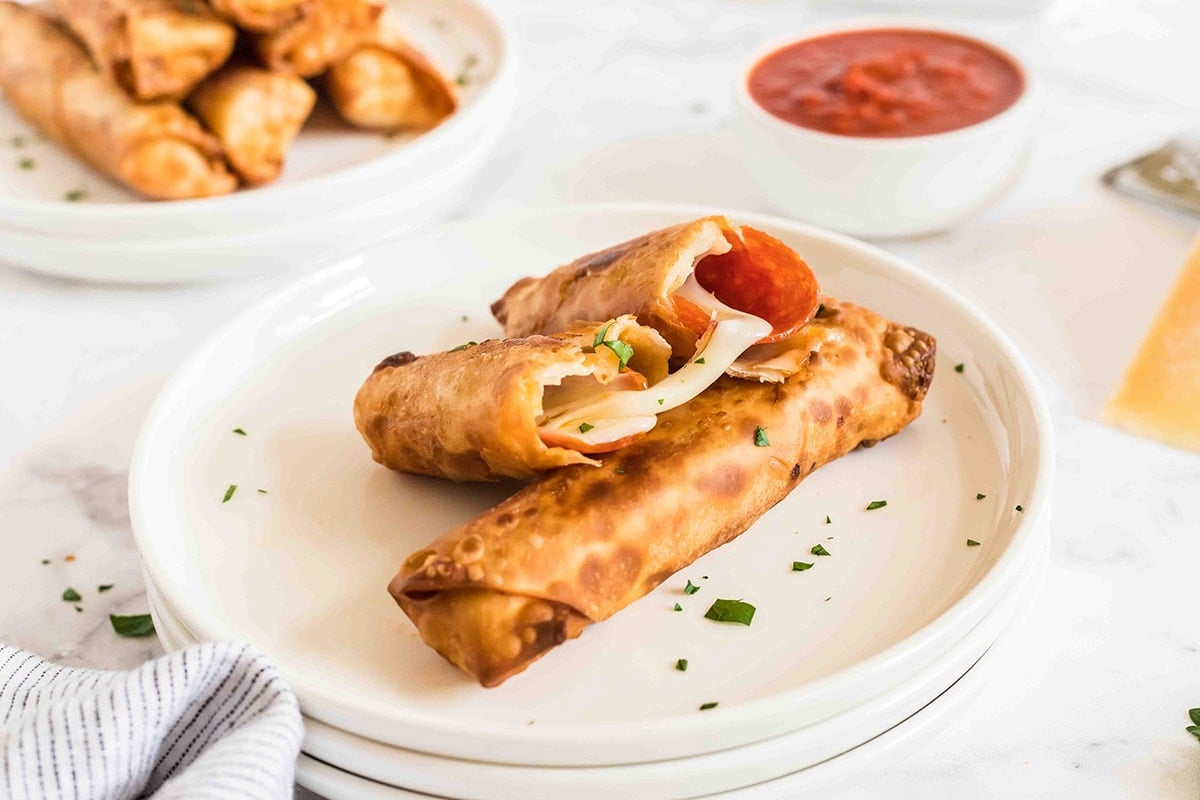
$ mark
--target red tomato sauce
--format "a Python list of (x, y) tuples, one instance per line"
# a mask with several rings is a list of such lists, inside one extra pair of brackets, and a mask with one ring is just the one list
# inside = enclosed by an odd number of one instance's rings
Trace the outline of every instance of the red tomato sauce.
[(772, 115), (799, 126), (835, 134), (864, 137), (902, 137), (926, 135), (960, 129), (993, 117), (1013, 105), (1025, 89), (1022, 72), (1007, 55), (983, 43), (951, 34), (910, 29), (869, 29), (831, 34), (793, 43), (765, 56), (750, 72), (747, 86), (753, 99)]

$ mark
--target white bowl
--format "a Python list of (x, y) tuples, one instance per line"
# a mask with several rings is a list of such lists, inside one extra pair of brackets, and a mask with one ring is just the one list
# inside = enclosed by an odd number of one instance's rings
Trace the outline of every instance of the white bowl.
[[(594, 765), (659, 760), (734, 747), (799, 729), (881, 694), (938, 660), (1013, 589), (1043, 539), (1053, 462), (1048, 415), (1021, 356), (985, 316), (953, 291), (891, 255), (842, 236), (760, 215), (729, 212), (733, 219), (769, 231), (803, 252), (828, 290), (938, 335), (942, 364), (920, 420), (886, 444), (822, 468), (739, 538), (498, 688), (483, 690), (424, 645), (384, 589), (407, 554), (504, 497), (506, 487), (466, 486), (387, 473), (372, 462), (349, 416), (353, 395), (380, 355), (406, 348), (422, 353), (499, 333), (486, 308), (511, 281), (640, 233), (713, 212), (712, 208), (630, 205), (491, 216), (356, 253), (247, 310), (189, 358), (162, 392), (142, 427), (130, 473), (130, 516), (145, 568), (181, 622), (199, 638), (251, 640), (269, 654), (294, 686), (306, 714), (365, 738), (451, 757), (523, 764)], [(703, 620), (704, 600), (716, 596), (752, 598), (760, 610), (753, 627), (733, 632)], [(835, 555), (799, 579), (785, 567), (819, 541)], [(683, 597), (682, 583), (710, 576), (696, 600)], [(868, 500), (890, 498), (886, 511), (863, 511)], [(679, 656), (691, 661), (685, 680), (671, 666)], [(228, 504), (220, 502), (229, 483), (242, 487)], [(721, 707), (699, 713), (698, 705), (714, 699)], [(984, 543), (968, 549), (967, 535)]]
[[(420, 47), (447, 73), (454, 76), (470, 58), (475, 63), (459, 109), (439, 126), (426, 133), (393, 137), (346, 127), (323, 104), (290, 149), (284, 173), (271, 184), (218, 197), (173, 201), (148, 201), (107, 180), (51, 142), (34, 136), (31, 127), (0, 99), (0, 130), (5, 136), (29, 134), (27, 146), (11, 152), (30, 156), (36, 163), (34, 170), (21, 170), (18, 157), (0, 160), (0, 230), (81, 238), (145, 240), (170, 240), (206, 234), (222, 236), (255, 232), (282, 222), (299, 222), (350, 209), (416, 179), (448, 168), (481, 139), (498, 140), (515, 104), (516, 39), (505, 16), (491, 9), (488, 0), (446, 0), (434, 9), (419, 0), (389, 0)], [(67, 191), (86, 186), (88, 196), (78, 203), (65, 200)]]
[[(912, 237), (945, 229), (974, 214), (999, 195), (1015, 177), (1021, 165), (1040, 104), (1038, 87), (1030, 71), (1012, 54), (992, 42), (956, 30), (910, 21), (851, 20), (800, 31), (754, 52), (739, 72), (735, 89), (737, 100), (736, 126), (749, 171), (772, 202), (789, 215), (848, 234), (869, 238)], [(755, 101), (748, 90), (749, 75), (762, 58), (787, 45), (826, 34), (878, 28), (897, 28), (950, 33), (1005, 53), (1024, 75), (1024, 92), (1011, 107), (977, 124), (938, 134), (889, 138), (840, 135), (802, 127), (772, 115)]]

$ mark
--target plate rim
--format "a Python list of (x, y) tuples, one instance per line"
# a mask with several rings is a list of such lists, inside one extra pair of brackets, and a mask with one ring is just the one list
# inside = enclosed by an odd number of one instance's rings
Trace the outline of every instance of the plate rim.
[[(141, 200), (131, 203), (82, 204), (55, 200), (0, 197), (0, 227), (30, 230), (29, 219), (41, 216), (45, 231), (57, 224), (68, 224), (73, 220), (101, 217), (123, 222), (135, 222), (143, 219), (148, 223), (163, 222), (171, 218), (185, 218), (198, 213), (215, 211), (236, 212), (258, 200), (273, 204), (286, 202), (288, 193), (295, 188), (313, 191), (342, 182), (375, 177), (382, 171), (389, 171), (408, 162), (421, 166), (428, 154), (437, 151), (445, 140), (451, 139), (481, 116), (514, 80), (520, 57), (519, 40), (510, 12), (502, 11), (502, 4), (494, 0), (458, 0), (474, 7), (491, 25), (498, 41), (500, 57), (495, 71), (475, 102), (405, 145), (367, 160), (323, 174), (300, 179), (283, 186), (276, 184), (241, 189), (226, 195), (175, 200)], [(25, 222), (12, 219), (8, 215), (19, 215)]]
[[(862, 682), (864, 674), (877, 674), (925, 649), (961, 620), (993, 605), (1019, 573), (1025, 555), (1045, 529), (1054, 477), (1054, 438), (1050, 414), (1042, 390), (1024, 356), (1007, 335), (978, 305), (941, 279), (876, 246), (836, 232), (771, 215), (726, 208), (675, 203), (617, 202), (518, 210), (480, 215), (377, 243), (349, 253), (270, 294), (221, 325), (181, 362), (148, 411), (135, 445), (129, 477), (130, 522), (146, 568), (152, 575), (160, 574), (146, 556), (149, 546), (149, 512), (139, 499), (144, 474), (149, 473), (154, 449), (150, 440), (170, 416), (170, 407), (189, 373), (211, 356), (239, 326), (275, 311), (282, 304), (307, 289), (361, 268), (367, 255), (410, 239), (438, 236), (483, 221), (525, 224), (560, 216), (655, 214), (686, 218), (721, 213), (753, 226), (782, 228), (806, 237), (825, 240), (873, 259), (947, 302), (958, 305), (987, 335), (1011, 371), (1031, 412), (1031, 428), (1037, 453), (1036, 463), (1021, 468), (1032, 472), (1032, 491), (1007, 547), (983, 577), (961, 598), (931, 621), (895, 644), (850, 666), (798, 688), (730, 706), (718, 718), (726, 726), (745, 726), (780, 715), (789, 695), (836, 692), (838, 687)], [(457, 722), (422, 711), (405, 710), (405, 724), (447, 737), (488, 737), (505, 741), (517, 736), (531, 748), (563, 744), (568, 740), (593, 743), (602, 737), (610, 742), (634, 735), (638, 739), (700, 733), (711, 726), (701, 714), (678, 715), (640, 723), (619, 722), (578, 726), (548, 724), (530, 727), (481, 720)], [(289, 676), (308, 714), (355, 733), (405, 747), (404, 738), (393, 733), (397, 721), (365, 706), (349, 706), (326, 691)], [(212, 635), (213, 629), (228, 629), (226, 624), (197, 624), (181, 605), (174, 588), (155, 580), (166, 601), (185, 624), (201, 637), (229, 638)], [(356, 724), (346, 724), (346, 708), (353, 710)]]

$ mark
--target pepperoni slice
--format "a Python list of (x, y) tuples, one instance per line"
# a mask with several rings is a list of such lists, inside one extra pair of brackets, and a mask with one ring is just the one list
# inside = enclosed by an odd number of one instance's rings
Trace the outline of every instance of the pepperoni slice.
[[(743, 225), (740, 237), (729, 228), (724, 231), (732, 249), (724, 254), (705, 256), (696, 266), (695, 274), (700, 285), (728, 306), (764, 319), (773, 325), (772, 333), (759, 342), (766, 343), (782, 340), (811, 321), (819, 305), (820, 292), (815, 276), (804, 260), (783, 242), (757, 229)], [(708, 315), (692, 303), (675, 297), (675, 309), (684, 325), (699, 336), (708, 326)]]

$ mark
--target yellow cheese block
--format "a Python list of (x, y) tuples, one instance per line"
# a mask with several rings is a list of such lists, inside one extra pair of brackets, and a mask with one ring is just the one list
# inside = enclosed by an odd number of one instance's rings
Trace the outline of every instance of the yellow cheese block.
[(1128, 368), (1121, 385), (1106, 409), (1105, 416), (1108, 421), (1135, 434), (1160, 440), (1174, 446), (1200, 452), (1200, 240), (1198, 238), (1176, 283), (1157, 316), (1135, 359)]

